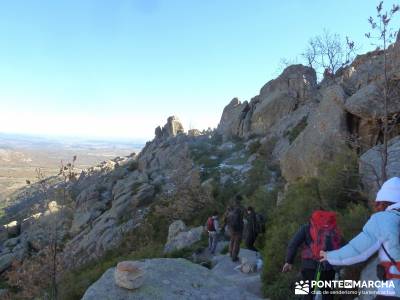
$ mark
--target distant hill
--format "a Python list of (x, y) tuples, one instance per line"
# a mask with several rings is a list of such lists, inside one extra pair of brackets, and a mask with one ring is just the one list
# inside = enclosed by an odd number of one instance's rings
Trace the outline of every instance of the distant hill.
[(143, 141), (139, 140), (112, 140), (47, 137), (28, 135), (0, 133), (0, 202), (2, 202), (13, 192), (26, 184), (26, 180), (35, 181), (36, 173), (36, 168), (41, 168), (45, 175), (50, 176), (56, 174), (60, 165), (61, 160), (66, 161), (70, 161), (75, 154), (77, 157), (77, 169), (83, 169), (95, 165), (102, 161), (118, 156), (125, 156), (138, 151), (143, 147)]

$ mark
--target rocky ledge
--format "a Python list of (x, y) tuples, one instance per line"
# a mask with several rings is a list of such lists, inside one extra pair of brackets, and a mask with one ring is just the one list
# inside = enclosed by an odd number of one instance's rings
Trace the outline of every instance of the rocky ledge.
[(117, 286), (114, 279), (115, 268), (112, 268), (105, 272), (102, 277), (89, 288), (83, 296), (82, 300), (96, 300), (100, 299), (107, 300), (123, 299), (127, 300), (140, 299), (162, 299), (166, 300), (185, 299), (216, 299), (221, 300), (226, 299), (251, 300), (261, 299), (261, 298), (249, 292), (234, 281), (225, 278), (218, 273), (196, 264), (190, 262), (184, 259), (170, 259), (162, 258), (156, 259), (144, 260), (142, 265), (145, 271), (145, 277), (143, 285), (139, 288), (135, 290), (124, 289)]

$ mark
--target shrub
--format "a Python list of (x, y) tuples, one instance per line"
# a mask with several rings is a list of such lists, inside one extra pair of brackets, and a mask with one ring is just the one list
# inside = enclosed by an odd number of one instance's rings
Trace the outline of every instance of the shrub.
[[(359, 232), (368, 217), (370, 212), (366, 205), (366, 201), (358, 194), (359, 186), (358, 171), (355, 157), (347, 153), (336, 157), (330, 162), (324, 164), (320, 177), (302, 180), (290, 185), (285, 195), (283, 202), (279, 207), (275, 207), (271, 216), (267, 221), (267, 229), (265, 240), (264, 255), (265, 263), (262, 277), (264, 285), (263, 289), (266, 296), (272, 299), (288, 299), (288, 295), (294, 295), (290, 284), (294, 279), (293, 274), (282, 274), (281, 269), (284, 263), (287, 244), (302, 224), (307, 223), (312, 212), (317, 209), (326, 209), (338, 211), (339, 225), (347, 241)], [(299, 260), (295, 261), (295, 267), (299, 267)]]
[(261, 186), (265, 186), (270, 180), (271, 179), (271, 175), (267, 165), (267, 161), (263, 159), (258, 159), (254, 161), (253, 160), (252, 167), (247, 174), (246, 182), (245, 183), (241, 192), (245, 195), (249, 197), (251, 195)]
[(259, 186), (254, 192), (253, 194), (246, 199), (246, 205), (251, 206), (255, 209), (256, 212), (260, 213), (268, 219), (270, 215), (274, 209), (276, 205), (277, 199), (277, 197), (279, 190), (277, 187), (270, 191), (269, 192), (266, 188), (264, 184), (263, 186)]
[(355, 204), (351, 203), (339, 216), (339, 220), (338, 221), (339, 225), (343, 232), (344, 241), (349, 241), (357, 234), (361, 231), (363, 226), (367, 221), (371, 214), (371, 210), (363, 204)]
[(265, 246), (264, 252), (265, 264), (263, 275), (263, 282), (267, 283), (264, 287), (267, 292), (267, 296), (276, 299), (273, 295), (269, 294), (269, 291), (274, 289), (280, 272), (285, 259), (286, 249), (288, 242), (301, 225), (307, 222), (312, 212), (315, 208), (321, 206), (316, 188), (316, 181), (312, 180), (307, 182), (303, 181), (296, 183), (289, 187), (287, 194), (282, 205), (275, 208), (274, 212), (270, 220), (267, 220), (267, 228)]
[(360, 189), (360, 181), (358, 169), (358, 158), (351, 150), (344, 150), (342, 153), (337, 155), (332, 162), (327, 162), (323, 163), (319, 166), (320, 174), (318, 181), (318, 187), (321, 199), (327, 208), (338, 209), (343, 209), (350, 203), (362, 202), (364, 200), (359, 193)]
[(248, 150), (249, 148), (249, 153), (252, 154), (257, 153), (258, 149), (260, 149), (261, 145), (260, 141), (258, 140), (255, 141), (250, 144)]
[(289, 140), (290, 145), (291, 144), (307, 126), (307, 117), (304, 117), (295, 127), (290, 130), (286, 131), (284, 134)]
[(138, 169), (138, 161), (136, 160), (132, 160), (134, 161), (130, 162), (127, 169), (128, 169), (128, 171), (132, 172)]
[(221, 134), (215, 132), (211, 137), (210, 141), (211, 141), (212, 144), (217, 146), (222, 144), (223, 140), (223, 138)]
[(224, 255), (228, 253), (229, 251), (229, 244), (227, 244), (227, 246), (226, 244), (222, 250), (221, 249), (221, 254)]

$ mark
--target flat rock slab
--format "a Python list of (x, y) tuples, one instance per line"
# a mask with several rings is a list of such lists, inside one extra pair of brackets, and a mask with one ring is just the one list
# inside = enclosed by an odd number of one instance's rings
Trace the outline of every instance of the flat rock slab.
[(222, 299), (230, 300), (234, 299), (243, 300), (255, 300), (260, 298), (248, 292), (231, 281), (215, 274), (210, 270), (204, 267), (192, 263), (184, 259), (170, 259), (162, 258), (160, 259), (152, 259), (144, 261), (146, 276), (143, 286), (136, 290), (129, 290), (118, 287), (114, 281), (114, 268), (107, 270), (98, 281), (91, 285), (84, 295), (82, 300), (123, 300), (144, 299), (148, 300), (155, 299), (169, 300), (182, 299)]
[[(261, 276), (260, 272), (245, 274), (247, 273), (242, 273), (237, 267), (241, 264), (238, 262), (232, 262), (232, 261), (229, 255), (218, 255), (213, 258), (212, 261), (213, 264), (212, 273), (218, 277), (223, 278), (235, 283), (235, 285), (248, 292), (261, 298), (262, 296), (262, 291)], [(245, 249), (240, 249), (239, 256), (240, 260), (244, 259), (250, 262), (255, 262), (257, 259), (257, 252)]]

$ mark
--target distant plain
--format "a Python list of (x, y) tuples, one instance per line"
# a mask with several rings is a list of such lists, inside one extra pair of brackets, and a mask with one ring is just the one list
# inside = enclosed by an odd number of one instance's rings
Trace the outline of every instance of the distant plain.
[(45, 176), (52, 176), (57, 174), (59, 170), (62, 160), (65, 163), (72, 161), (73, 156), (77, 156), (75, 167), (79, 170), (94, 166), (102, 161), (114, 158), (118, 156), (125, 156), (129, 155), (133, 152), (139, 152), (143, 145), (143, 141), (138, 141), (114, 140), (114, 141), (86, 139), (58, 138), (41, 137), (26, 135), (17, 135), (0, 133), (0, 202), (4, 201), (16, 190), (26, 185), (27, 180), (33, 182), (37, 181), (37, 171), (39, 168)]

